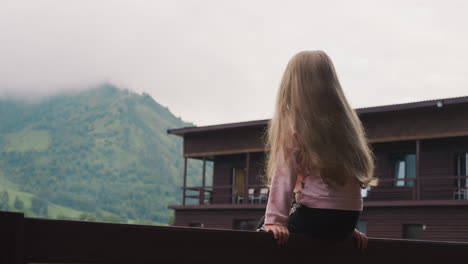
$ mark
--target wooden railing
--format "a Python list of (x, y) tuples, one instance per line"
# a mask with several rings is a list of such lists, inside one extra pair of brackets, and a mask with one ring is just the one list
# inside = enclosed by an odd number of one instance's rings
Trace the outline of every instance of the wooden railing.
[(368, 248), (363, 251), (358, 250), (352, 239), (341, 242), (330, 242), (313, 239), (302, 235), (292, 234), (287, 244), (277, 245), (271, 233), (264, 233), (249, 231), (136, 225), (28, 218), (19, 213), (0, 212), (0, 263), (10, 264), (37, 263), (205, 263), (282, 263), (302, 263), (306, 262), (317, 263), (380, 263), (451, 263), (465, 263), (468, 250), (468, 243), (398, 240), (370, 238)]
[[(236, 193), (232, 185), (207, 186), (203, 187), (202, 186), (188, 187), (182, 188), (183, 192), (185, 192), (184, 196), (186, 200), (184, 204), (191, 204), (187, 201), (194, 200), (198, 204), (212, 204), (217, 202), (213, 199), (220, 200), (227, 201), (222, 203), (234, 204), (259, 203), (266, 203), (267, 195), (266, 197), (260, 196), (260, 189), (265, 188), (265, 186), (256, 184), (257, 185), (248, 185), (246, 190), (253, 189), (254, 193), (251, 195), (247, 194), (246, 196), (244, 193), (244, 189), (241, 193)], [(259, 199), (261, 198), (266, 198), (264, 199)]]
[[(468, 200), (468, 187), (466, 186), (467, 176), (440, 176), (434, 177), (429, 177), (397, 179), (393, 178), (379, 178), (380, 185), (371, 189), (368, 193), (367, 200), (427, 200), (431, 199), (431, 194), (438, 192), (443, 194), (438, 196), (434, 195), (434, 200)], [(182, 188), (185, 193), (186, 200), (184, 204), (190, 204), (187, 200), (191, 200), (200, 205), (213, 204), (219, 204), (221, 203), (216, 201), (225, 201), (221, 204), (244, 204), (258, 203), (259, 199), (259, 191), (265, 185), (248, 185), (246, 189), (255, 189), (254, 194), (246, 200), (244, 194), (236, 194), (232, 185), (222, 185), (220, 186), (199, 186)], [(437, 184), (441, 181), (445, 182), (445, 184)], [(398, 182), (402, 186), (396, 186)]]
[[(467, 176), (451, 176), (429, 176), (417, 178), (407, 178), (403, 179), (387, 178), (383, 178), (379, 179), (379, 186), (371, 189), (368, 193), (368, 200), (384, 200), (388, 199), (399, 200), (468, 200), (468, 187), (466, 186)], [(442, 195), (435, 195), (436, 192), (442, 193)], [(401, 186), (397, 186), (397, 182), (401, 184)]]

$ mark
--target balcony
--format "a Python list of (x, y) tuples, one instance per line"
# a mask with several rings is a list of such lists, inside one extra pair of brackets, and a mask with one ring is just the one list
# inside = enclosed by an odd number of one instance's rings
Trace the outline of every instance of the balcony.
[[(437, 176), (401, 179), (395, 179), (381, 178), (379, 181), (379, 186), (371, 188), (364, 193), (364, 198), (367, 204), (374, 205), (385, 204), (386, 202), (405, 201), (410, 205), (412, 200), (417, 204), (440, 202), (441, 203), (468, 204), (468, 176), (458, 176), (446, 175), (444, 176)], [(256, 207), (263, 208), (268, 200), (268, 190), (265, 191), (265, 185), (252, 185), (242, 186), (238, 192), (238, 187), (232, 185), (210, 186), (182, 187), (184, 195), (183, 205), (225, 205), (231, 207)]]
[(458, 176), (447, 175), (443, 176), (429, 176), (416, 178), (398, 179), (386, 179), (384, 178), (379, 180), (379, 186), (369, 189), (367, 193), (366, 201), (388, 201), (392, 200), (421, 201), (468, 201), (468, 193), (467, 176)]
[(184, 204), (196, 204), (200, 205), (221, 204), (242, 204), (246, 205), (251, 204), (267, 204), (269, 190), (264, 185), (260, 185), (247, 185), (246, 187), (242, 187), (242, 191), (236, 191), (236, 186), (231, 185), (211, 186), (184, 187), (182, 188), (184, 195)]
[(0, 212), (0, 263), (121, 263), (295, 263), (300, 263), (309, 258), (315, 262), (326, 263), (445, 263), (452, 261), (464, 263), (468, 249), (468, 243), (458, 242), (445, 242), (370, 238), (368, 248), (362, 252), (356, 248), (354, 241), (348, 240), (338, 243), (317, 240), (293, 233), (286, 245), (277, 245), (271, 233), (262, 233), (251, 231), (240, 231), (217, 229), (135, 225), (123, 224), (28, 218), (19, 213)]

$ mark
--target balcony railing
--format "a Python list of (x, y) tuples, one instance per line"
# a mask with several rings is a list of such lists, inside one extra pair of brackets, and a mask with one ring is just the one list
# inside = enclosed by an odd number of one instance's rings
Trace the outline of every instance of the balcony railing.
[(186, 199), (185, 204), (191, 204), (190, 200), (198, 204), (217, 204), (221, 203), (226, 204), (266, 204), (268, 197), (268, 189), (264, 185), (260, 185), (249, 185), (240, 192), (236, 191), (233, 185), (207, 186), (186, 187), (181, 189), (185, 192), (184, 198)]
[(446, 176), (429, 176), (417, 178), (411, 178), (399, 179), (389, 178), (391, 179), (383, 178), (379, 179), (379, 186), (372, 188), (368, 191), (366, 199), (369, 200), (432, 200), (468, 200), (468, 184), (467, 186), (468, 176), (456, 176), (448, 175)]
[(392, 263), (465, 263), (468, 243), (401, 240), (370, 238), (368, 248), (363, 251), (358, 250), (352, 239), (337, 243), (317, 240), (298, 234), (291, 234), (288, 243), (284, 245), (277, 245), (271, 233), (263, 233), (251, 231), (239, 231), (229, 230), (137, 225), (29, 218), (24, 218), (23, 214), (0, 212), (0, 263), (13, 264), (36, 263), (207, 263), (301, 263), (308, 260), (319, 263), (377, 263), (381, 264)]
[[(388, 178), (379, 178), (379, 186), (371, 188), (367, 192), (366, 200), (371, 201), (398, 200), (468, 200), (468, 176), (453, 176), (432, 176), (417, 178), (406, 178), (402, 179)], [(185, 193), (185, 204), (196, 204), (200, 205), (217, 204), (265, 204), (268, 198), (268, 190), (264, 192), (265, 185), (249, 185), (240, 192), (237, 192), (233, 185), (222, 185), (220, 186), (199, 186), (182, 188)]]

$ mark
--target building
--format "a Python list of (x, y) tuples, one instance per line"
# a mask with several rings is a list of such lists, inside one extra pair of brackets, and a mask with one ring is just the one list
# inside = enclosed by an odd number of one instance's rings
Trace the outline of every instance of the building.
[[(380, 180), (379, 186), (363, 192), (364, 197), (364, 209), (358, 227), (372, 237), (403, 238), (456, 241), (468, 241), (468, 97), (460, 97), (411, 103), (364, 108), (356, 110), (364, 126), (376, 158), (375, 174)], [(264, 170), (264, 148), (262, 137), (269, 120), (254, 121), (198, 127), (187, 127), (168, 130), (168, 133), (184, 137), (183, 154), (187, 165), (187, 159), (198, 159), (213, 162), (213, 186), (206, 186), (204, 179), (201, 186), (186, 186), (186, 166), (184, 172), (183, 201), (181, 205), (172, 205), (168, 208), (175, 210), (175, 226), (197, 226), (233, 229), (252, 229), (264, 213), (268, 191), (262, 184), (262, 174)]]

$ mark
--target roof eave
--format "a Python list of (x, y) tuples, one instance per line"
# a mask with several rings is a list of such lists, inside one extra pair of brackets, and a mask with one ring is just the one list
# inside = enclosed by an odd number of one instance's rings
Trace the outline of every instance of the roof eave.
[[(358, 115), (364, 114), (381, 113), (386, 112), (390, 112), (414, 109), (429, 107), (442, 107), (446, 105), (468, 103), (468, 95), (463, 97), (456, 97), (452, 98), (438, 99), (416, 102), (389, 105), (370, 107), (361, 108), (355, 109)], [(168, 129), (166, 133), (175, 135), (182, 136), (188, 133), (202, 132), (219, 130), (245, 127), (259, 125), (267, 125), (270, 119), (265, 119), (263, 120), (258, 120), (232, 123), (204, 126), (199, 127), (197, 126), (187, 127), (172, 129)], [(441, 103), (441, 106), (438, 105)]]

